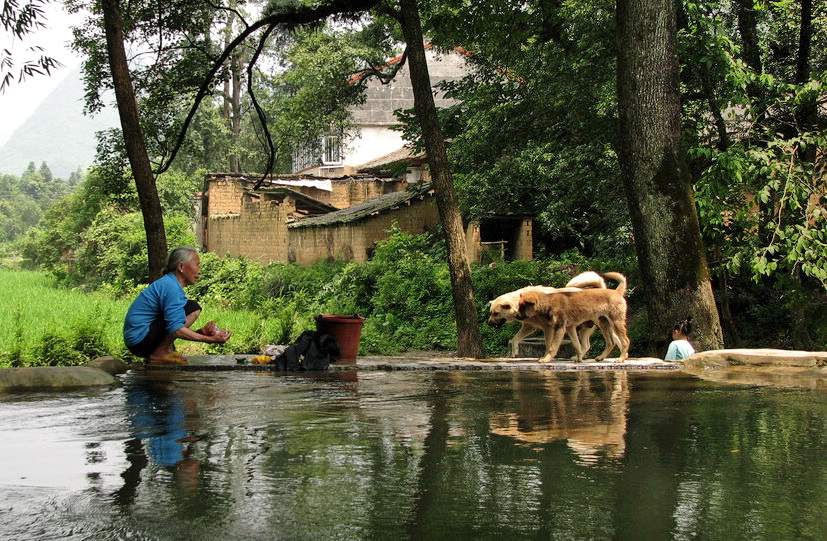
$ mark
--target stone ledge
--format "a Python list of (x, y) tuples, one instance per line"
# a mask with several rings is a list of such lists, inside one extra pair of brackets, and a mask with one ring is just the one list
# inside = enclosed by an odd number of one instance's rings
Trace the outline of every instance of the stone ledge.
[(113, 376), (125, 373), (129, 370), (129, 365), (122, 361), (111, 356), (104, 356), (95, 359), (83, 365), (90, 367), (97, 368), (106, 372)]
[(34, 367), (4, 368), (0, 369), (0, 392), (11, 392), (41, 390), (68, 390), (89, 387), (114, 386), (119, 384), (119, 380), (109, 373), (93, 366), (62, 366), (50, 367)]
[[(653, 358), (642, 358), (630, 359), (623, 363), (615, 363), (613, 358), (599, 362), (588, 360), (579, 363), (564, 359), (558, 359), (550, 363), (539, 363), (536, 358), (507, 358), (473, 359), (450, 357), (385, 356), (379, 357), (368, 356), (344, 363), (334, 363), (330, 365), (330, 371), (346, 371), (350, 370), (367, 371), (459, 370), (523, 370), (546, 371), (576, 371), (593, 370), (597, 371), (668, 370), (679, 370), (683, 366), (678, 362), (669, 362)], [(275, 365), (240, 364), (239, 360), (248, 361), (253, 355), (188, 355), (189, 364), (180, 366), (145, 366), (149, 370), (216, 371), (277, 371)]]
[(816, 368), (827, 366), (827, 352), (816, 352), (789, 350), (767, 349), (723, 349), (700, 352), (682, 361), (685, 367), (689, 369), (703, 369), (724, 368), (737, 366), (770, 367), (789, 367)]
[(685, 372), (707, 380), (732, 384), (803, 388), (814, 389), (827, 389), (827, 352), (817, 352), (769, 349), (730, 349), (700, 352), (682, 361)]

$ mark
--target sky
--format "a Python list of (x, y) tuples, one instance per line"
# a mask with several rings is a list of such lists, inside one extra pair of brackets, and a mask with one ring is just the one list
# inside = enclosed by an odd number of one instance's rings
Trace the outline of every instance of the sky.
[[(46, 28), (28, 35), (21, 41), (15, 39), (0, 28), (0, 49), (11, 50), (16, 67), (20, 65), (24, 59), (33, 59), (41, 55), (51, 56), (62, 63), (64, 67), (53, 69), (51, 75), (35, 75), (25, 78), (23, 82), (17, 82), (17, 68), (13, 71), (15, 78), (13, 83), (0, 94), (0, 147), (8, 140), (16, 128), (28, 119), (47, 95), (75, 68), (81, 63), (81, 58), (71, 51), (68, 46), (71, 39), (71, 25), (80, 25), (83, 21), (83, 15), (71, 15), (67, 13), (60, 2), (51, 2), (44, 5)], [(39, 46), (43, 48), (43, 52), (33, 53), (26, 50), (32, 46)]]

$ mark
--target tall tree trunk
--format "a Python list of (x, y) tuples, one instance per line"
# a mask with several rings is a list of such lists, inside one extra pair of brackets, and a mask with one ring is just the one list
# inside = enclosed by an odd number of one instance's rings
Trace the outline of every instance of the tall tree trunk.
[[(741, 39), (741, 55), (743, 59), (756, 75), (763, 74), (763, 64), (761, 59), (756, 16), (755, 15), (755, 0), (736, 0), (737, 26)], [(750, 81), (747, 85), (747, 94), (752, 99), (753, 107), (753, 117), (756, 124), (764, 121), (768, 106), (764, 99), (764, 92), (759, 84)]]
[[(796, 85), (805, 85), (810, 79), (810, 64), (812, 33), (812, 21), (813, 17), (812, 0), (801, 0), (799, 35), (799, 42), (796, 60), (795, 81)], [(804, 306), (800, 303), (792, 303), (791, 308), (792, 330), (792, 338), (795, 346), (804, 349), (812, 347), (814, 342), (809, 332), (810, 327)], [(818, 105), (815, 97), (811, 97), (799, 104), (795, 113), (797, 129), (799, 133), (814, 131), (818, 129)], [(799, 153), (801, 160), (812, 164), (817, 158), (817, 145), (809, 144), (804, 150)], [(793, 274), (792, 280), (801, 291), (801, 275), (800, 270)]]
[(731, 144), (727, 129), (727, 125), (722, 112), (722, 108), (715, 96), (711, 75), (708, 68), (705, 64), (701, 64), (700, 71), (702, 86), (718, 135), (717, 148), (723, 151), (727, 149)]
[(124, 140), (138, 194), (143, 217), (147, 241), (148, 259), (151, 280), (162, 277), (167, 255), (167, 246), (162, 211), (155, 181), (140, 125), (140, 120), (136, 97), (132, 83), (125, 52), (122, 16), (119, 0), (102, 0), (101, 5), (103, 12), (107, 51)]
[(695, 324), (693, 342), (699, 350), (719, 348), (722, 343), (722, 333), (712, 291), (706, 257), (702, 246), (690, 175), (680, 143), (680, 114), (676, 22), (676, 3), (672, 0), (617, 0), (617, 79), (619, 114), (618, 155), (632, 220), (649, 319), (650, 354), (661, 356), (665, 353), (674, 321), (692, 316)]
[(739, 33), (741, 37), (741, 55), (749, 67), (757, 74), (761, 74), (763, 71), (762, 62), (760, 56), (760, 51), (754, 4), (755, 0), (736, 0), (737, 20), (737, 25)]
[[(226, 72), (223, 84), (222, 103), (221, 116), (229, 133), (232, 133), (232, 105), (232, 75), (233, 71), (232, 64), (235, 54), (225, 59), (224, 66)], [(232, 40), (232, 32), (235, 14), (230, 12), (224, 31), (224, 50), (228, 48)], [(228, 151), (228, 172), (235, 172), (233, 162), (234, 152), (232, 148)]]
[(812, 29), (812, 0), (801, 0), (799, 39), (799, 44), (796, 62), (795, 83), (802, 84), (807, 82), (809, 78), (810, 72), (809, 60), (810, 56)]
[[(812, 0), (801, 0), (799, 36), (799, 43), (796, 60), (795, 81), (796, 85), (804, 85), (810, 80), (810, 63), (812, 35)], [(815, 129), (818, 123), (818, 113), (816, 99), (813, 97), (805, 101), (798, 106), (796, 113), (796, 121), (799, 132), (805, 132)], [(816, 145), (809, 145), (802, 158), (806, 161), (811, 162), (815, 160), (816, 154)]]
[(230, 172), (237, 173), (241, 173), (241, 167), (239, 153), (238, 151), (241, 133), (241, 109), (242, 63), (238, 54), (233, 54), (231, 62), (232, 92), (231, 97), (231, 108), (232, 112), (231, 131)]
[[(228, 154), (228, 171), (232, 173), (241, 173), (240, 157), (238, 151), (241, 129), (241, 87), (242, 81), (241, 72), (243, 68), (239, 53), (236, 49), (224, 63), (227, 70), (227, 75), (224, 81), (222, 116), (225, 120), (230, 137), (230, 148)], [(224, 32), (224, 49), (228, 48), (232, 40), (232, 33), (236, 15), (231, 11)]]
[(400, 0), (401, 25), (406, 43), (416, 114), (421, 127), (437, 201), (441, 222), (446, 238), (458, 336), (458, 355), (463, 357), (482, 358), (484, 353), (475, 303), (463, 223), (456, 200), (456, 195), (442, 131), (439, 125), (431, 88), (418, 9), (416, 0)]

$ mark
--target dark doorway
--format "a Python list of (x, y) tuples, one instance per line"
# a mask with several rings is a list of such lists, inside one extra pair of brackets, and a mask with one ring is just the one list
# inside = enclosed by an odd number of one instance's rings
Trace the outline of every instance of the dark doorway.
[(482, 248), (481, 263), (488, 263), (498, 261), (508, 261), (516, 259), (516, 251), (523, 221), (522, 217), (499, 217), (483, 219), (480, 223), (480, 241)]

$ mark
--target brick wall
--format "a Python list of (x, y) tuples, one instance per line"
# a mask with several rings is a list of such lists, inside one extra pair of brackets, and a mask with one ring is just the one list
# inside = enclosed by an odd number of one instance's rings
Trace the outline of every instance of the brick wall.
[(241, 204), (244, 191), (241, 182), (236, 178), (217, 178), (208, 178), (206, 196), (207, 194), (207, 216), (213, 216), (221, 214), (238, 214), (241, 210)]
[(514, 258), (521, 260), (533, 260), (533, 220), (530, 218), (523, 218), (519, 230), (515, 248)]
[(287, 252), (287, 239), (286, 214), (283, 208), (274, 202), (249, 201), (242, 205), (240, 214), (211, 216), (207, 218), (206, 249), (221, 256), (228, 255), (236, 257), (243, 256), (265, 263), (272, 260), (285, 261)]
[(326, 191), (311, 187), (296, 186), (291, 189), (340, 209), (352, 206), (374, 197), (401, 190), (407, 188), (407, 182), (400, 180), (358, 179), (331, 179), (333, 191)]
[[(360, 203), (368, 199), (407, 188), (408, 183), (400, 179), (394, 180), (367, 178), (347, 178), (345, 179), (330, 179), (333, 191), (329, 191), (307, 186), (297, 186), (283, 185), (298, 192), (340, 209), (349, 207)], [(236, 214), (240, 212), (242, 198), (245, 192), (244, 185), (252, 187), (258, 177), (241, 177), (237, 175), (214, 174), (206, 176), (207, 198), (206, 216), (212, 216), (222, 214)]]
[[(241, 178), (213, 175), (207, 178), (208, 190), (204, 242), (206, 249), (219, 255), (243, 256), (264, 262), (271, 261), (295, 262), (307, 264), (322, 260), (352, 260), (364, 262), (377, 241), (387, 238), (387, 232), (395, 221), (404, 232), (416, 234), (431, 230), (440, 223), (435, 199), (414, 200), (410, 204), (350, 223), (311, 227), (286, 227), (296, 203), (287, 196), (281, 205), (276, 201), (260, 201), (246, 197)], [(295, 189), (320, 200), (319, 193), (328, 194), (328, 204), (342, 208), (382, 194), (398, 190), (404, 183), (398, 185), (381, 181), (352, 180), (333, 182), (334, 192), (326, 192), (313, 188)], [(532, 219), (524, 219), (510, 241), (514, 243), (514, 257), (528, 260), (532, 258)], [(470, 224), (466, 232), (470, 261), (480, 261), (480, 232), (478, 224)]]
[(222, 255), (243, 256), (263, 262), (272, 261), (286, 261), (307, 264), (322, 260), (352, 260), (364, 262), (377, 241), (387, 238), (387, 231), (397, 222), (401, 230), (414, 234), (418, 234), (434, 227), (439, 221), (438, 212), (433, 197), (354, 222), (320, 227), (303, 227), (287, 228), (287, 208), (270, 201), (262, 202), (255, 201), (245, 202), (240, 209), (241, 213), (207, 217), (207, 250)]

